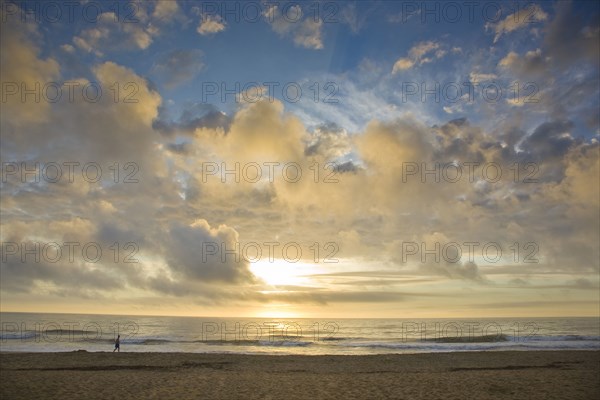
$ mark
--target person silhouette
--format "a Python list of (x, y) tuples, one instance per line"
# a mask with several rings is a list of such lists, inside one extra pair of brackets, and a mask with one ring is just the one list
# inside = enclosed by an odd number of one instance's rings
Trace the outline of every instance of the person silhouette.
[(118, 335), (117, 339), (115, 341), (115, 347), (113, 351), (113, 352), (117, 351), (120, 352), (120, 335)]

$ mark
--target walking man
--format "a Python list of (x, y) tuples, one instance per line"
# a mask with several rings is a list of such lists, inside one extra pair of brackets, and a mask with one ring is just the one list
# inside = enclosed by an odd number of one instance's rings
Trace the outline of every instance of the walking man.
[(120, 352), (120, 335), (118, 335), (117, 339), (115, 341), (115, 347), (113, 351), (113, 352), (117, 351)]

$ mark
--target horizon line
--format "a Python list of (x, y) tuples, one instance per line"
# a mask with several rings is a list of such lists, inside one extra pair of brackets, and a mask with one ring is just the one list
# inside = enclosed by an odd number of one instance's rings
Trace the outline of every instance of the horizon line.
[(590, 315), (579, 315), (575, 316), (571, 315), (533, 316), (509, 316), (487, 317), (378, 317), (374, 318), (366, 317), (334, 317), (330, 316), (314, 317), (265, 317), (257, 316), (253, 317), (243, 316), (217, 316), (183, 315), (170, 315), (148, 314), (113, 314), (91, 313), (59, 312), (45, 312), (23, 311), (4, 311), (0, 310), (0, 315), (6, 313), (34, 314), (71, 315), (87, 315), (108, 316), (131, 317), (164, 317), (187, 318), (208, 318), (233, 319), (237, 318), (242, 319), (304, 319), (331, 319), (350, 320), (363, 319), (368, 320), (379, 319), (383, 320), (402, 319), (489, 319), (500, 318), (505, 319), (512, 318), (516, 319), (533, 318), (600, 318), (600, 314), (592, 316)]

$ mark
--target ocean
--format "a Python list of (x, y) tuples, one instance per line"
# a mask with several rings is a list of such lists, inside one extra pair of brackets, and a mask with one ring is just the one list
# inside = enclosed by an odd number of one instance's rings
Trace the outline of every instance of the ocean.
[(212, 353), (330, 355), (383, 354), (515, 350), (600, 350), (600, 318), (541, 318), (447, 319), (343, 319), (229, 318), (147, 316), (18, 313), (0, 313), (0, 351), (21, 352), (58, 352), (84, 350), (92, 352), (113, 351), (115, 337), (120, 334), (121, 352), (179, 352)]

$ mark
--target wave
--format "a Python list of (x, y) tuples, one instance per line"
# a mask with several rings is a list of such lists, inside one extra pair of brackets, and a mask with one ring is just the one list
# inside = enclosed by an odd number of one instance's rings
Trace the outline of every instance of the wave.
[(506, 342), (510, 340), (509, 336), (502, 334), (497, 335), (492, 335), (470, 336), (446, 337), (441, 337), (435, 338), (425, 339), (421, 340), (425, 342), (444, 343), (487, 343)]
[[(202, 338), (198, 335), (158, 336), (160, 335), (136, 336), (122, 335), (121, 340), (122, 346), (131, 351), (185, 351), (247, 353), (271, 353), (312, 354), (355, 354), (422, 353), (478, 351), (519, 350), (560, 350), (564, 349), (583, 350), (600, 350), (600, 335), (581, 335), (560, 333), (561, 335), (539, 335), (518, 337), (509, 335), (455, 336), (419, 338), (368, 337), (363, 335), (339, 336), (318, 338), (309, 335), (280, 337), (276, 336), (266, 336), (249, 339), (243, 339), (238, 336), (224, 336), (216, 335), (211, 338)], [(114, 338), (111, 333), (97, 338), (93, 332), (64, 330), (54, 330), (49, 333), (36, 331), (10, 332), (1, 332), (2, 350), (33, 351), (60, 351), (84, 348), (94, 351), (112, 349)]]
[(310, 346), (314, 344), (314, 342), (298, 341), (268, 341), (270, 342), (265, 341), (261, 341), (260, 345), (263, 346), (289, 347), (306, 347)]
[(319, 341), (330, 342), (339, 342), (347, 340), (356, 339), (361, 339), (356, 337), (355, 338), (349, 337), (326, 337), (324, 338), (320, 338)]
[(159, 345), (163, 344), (174, 343), (178, 341), (167, 340), (169, 339), (151, 338), (130, 338), (132, 339), (128, 339), (122, 340), (123, 345), (124, 344), (145, 345)]
[[(202, 344), (210, 346), (261, 346), (290, 347), (304, 347), (312, 345), (314, 342), (295, 340), (221, 340), (217, 339), (213, 340), (175, 340), (156, 338), (133, 338), (129, 339), (123, 339), (121, 342), (122, 345), (148, 346), (157, 345), (163, 345), (165, 346), (181, 344)], [(114, 343), (114, 339), (92, 339), (85, 342), (102, 343)]]
[(542, 342), (549, 341), (547, 342), (554, 341), (600, 341), (600, 336), (578, 335), (565, 335), (547, 336), (536, 335), (532, 336), (525, 336), (517, 339), (523, 341), (538, 341)]
[(6, 332), (8, 333), (3, 332), (0, 336), (0, 340), (4, 341), (7, 340), (16, 340), (20, 339), (22, 340), (31, 339), (35, 339), (36, 337), (40, 337), (40, 333), (38, 332), (29, 331), (29, 332), (18, 333), (14, 332)]
[(306, 347), (315, 343), (310, 341), (290, 340), (198, 340), (194, 343), (201, 343), (214, 346), (252, 346), (293, 347)]
[(0, 339), (4, 340), (9, 339), (20, 339), (24, 340), (29, 339), (37, 339), (44, 340), (49, 338), (58, 339), (62, 337), (75, 339), (79, 341), (87, 341), (94, 340), (99, 332), (93, 331), (62, 329), (47, 329), (49, 330), (27, 331), (20, 332), (8, 331), (0, 332)]
[(42, 331), (43, 334), (64, 335), (62, 334), (71, 335), (96, 335), (97, 333), (98, 332), (94, 331), (76, 330), (64, 329), (47, 329)]

